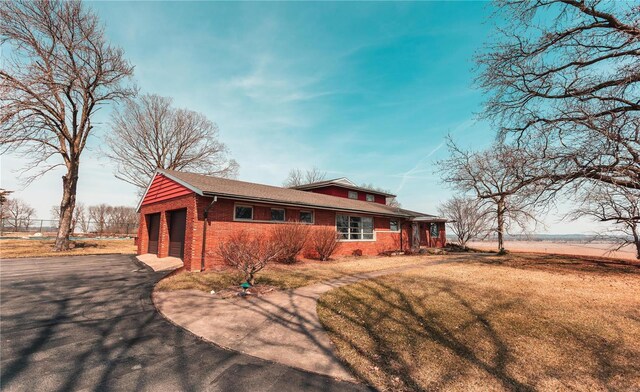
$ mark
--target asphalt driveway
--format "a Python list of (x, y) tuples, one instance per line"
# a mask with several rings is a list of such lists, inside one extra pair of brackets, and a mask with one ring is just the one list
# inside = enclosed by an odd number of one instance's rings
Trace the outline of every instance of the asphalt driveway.
[(212, 391), (333, 391), (367, 390), (365, 386), (337, 381), (329, 377), (306, 372), (223, 349), (205, 342), (167, 321), (157, 313), (149, 298), (152, 286), (164, 274), (151, 272), (135, 262), (131, 256), (114, 255), (8, 260), (0, 260), (0, 385), (2, 390), (37, 391), (99, 390)]

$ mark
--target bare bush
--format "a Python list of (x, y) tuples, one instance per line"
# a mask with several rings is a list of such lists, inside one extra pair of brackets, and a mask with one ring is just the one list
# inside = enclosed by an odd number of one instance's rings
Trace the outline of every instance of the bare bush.
[(270, 236), (280, 250), (279, 256), (277, 260), (279, 262), (288, 264), (292, 264), (296, 262), (298, 256), (305, 246), (309, 235), (309, 227), (307, 224), (292, 222), (293, 223), (280, 224), (274, 227)]
[(267, 264), (277, 259), (280, 255), (281, 250), (270, 236), (251, 235), (245, 231), (234, 232), (227, 240), (220, 243), (218, 253), (223, 260), (229, 265), (243, 272), (245, 280), (253, 286), (255, 283), (255, 274), (262, 270)]
[(321, 227), (314, 230), (311, 236), (310, 243), (311, 247), (317, 254), (321, 261), (327, 261), (334, 253), (339, 245), (338, 234), (334, 228), (330, 227)]

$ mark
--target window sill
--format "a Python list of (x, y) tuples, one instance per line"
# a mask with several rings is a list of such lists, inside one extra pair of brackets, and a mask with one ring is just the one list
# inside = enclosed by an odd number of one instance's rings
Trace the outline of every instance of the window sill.
[(277, 224), (298, 223), (308, 225), (314, 225), (314, 223), (301, 222), (297, 221), (283, 221), (263, 220), (243, 219), (238, 219), (234, 218), (233, 221), (236, 222), (258, 223), (268, 223)]

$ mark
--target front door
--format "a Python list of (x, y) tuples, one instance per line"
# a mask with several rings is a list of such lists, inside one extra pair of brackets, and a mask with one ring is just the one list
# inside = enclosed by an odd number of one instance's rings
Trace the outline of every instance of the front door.
[(158, 244), (160, 224), (160, 213), (153, 214), (147, 215), (148, 242), (148, 248), (147, 252), (158, 255)]
[(420, 247), (420, 235), (419, 224), (413, 221), (412, 226), (412, 239), (411, 243), (412, 247), (412, 250), (417, 251)]
[(183, 258), (184, 254), (184, 248), (186, 225), (186, 209), (182, 210), (170, 211), (169, 236), (169, 256)]

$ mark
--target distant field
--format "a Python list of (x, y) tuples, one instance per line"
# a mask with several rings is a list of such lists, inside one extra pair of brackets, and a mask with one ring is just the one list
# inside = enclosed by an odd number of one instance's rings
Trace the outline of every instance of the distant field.
[[(573, 242), (532, 241), (505, 241), (505, 249), (518, 252), (531, 252), (548, 253), (572, 255), (589, 256), (606, 257), (629, 260), (636, 260), (635, 248), (629, 245), (617, 251), (612, 251), (613, 244), (601, 242), (591, 242), (587, 243)], [(468, 243), (468, 247), (484, 250), (497, 250), (497, 242), (481, 241), (479, 242), (472, 242)]]

